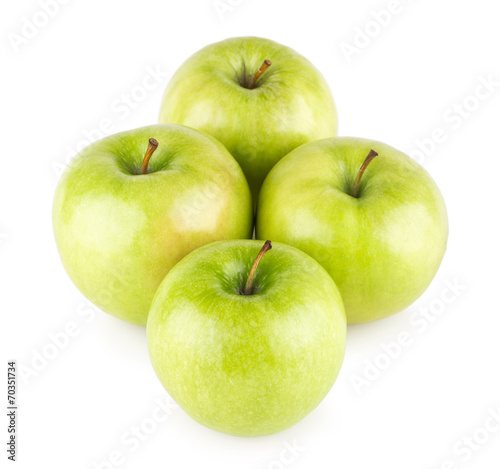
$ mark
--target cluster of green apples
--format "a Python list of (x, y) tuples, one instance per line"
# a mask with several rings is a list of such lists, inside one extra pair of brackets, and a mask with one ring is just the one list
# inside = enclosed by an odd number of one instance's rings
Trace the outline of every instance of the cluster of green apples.
[(153, 367), (166, 390), (197, 421), (216, 430), (240, 436), (266, 435), (280, 431), (298, 422), (321, 402), (335, 381), (343, 362), (347, 324), (377, 320), (401, 311), (418, 298), (430, 284), (444, 255), (449, 230), (443, 197), (427, 172), (408, 156), (380, 142), (357, 138), (337, 137), (337, 113), (330, 89), (319, 71), (296, 51), (265, 38), (232, 38), (209, 46), (192, 55), (176, 72), (165, 91), (158, 124), (110, 136), (87, 147), (70, 163), (56, 190), (53, 212), (54, 233), (63, 265), (79, 290), (102, 310), (134, 324), (147, 325), (147, 340)]

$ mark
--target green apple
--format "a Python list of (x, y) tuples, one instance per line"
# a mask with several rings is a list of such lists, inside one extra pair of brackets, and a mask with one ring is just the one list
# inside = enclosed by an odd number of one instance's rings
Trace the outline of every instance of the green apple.
[(270, 434), (286, 429), (302, 419), (318, 405), (328, 392), (336, 379), (343, 360), (346, 336), (346, 319), (341, 297), (332, 279), (316, 261), (295, 248), (277, 242), (267, 255), (271, 243), (252, 240), (236, 240), (215, 243), (198, 249), (187, 256), (172, 269), (161, 284), (152, 305), (147, 326), (148, 347), (154, 369), (164, 387), (183, 409), (198, 422), (215, 430), (239, 436), (256, 436)]
[(295, 246), (315, 258), (330, 273), (341, 293), (349, 323), (361, 323), (386, 317), (405, 309), (424, 292), (437, 272), (446, 248), (448, 227), (445, 204), (437, 186), (426, 171), (408, 156), (389, 146), (373, 140), (343, 137), (324, 140), (307, 144), (293, 151), (279, 162), (269, 174), (262, 187), (257, 213), (256, 232), (258, 238), (269, 238)]
[(253, 210), (250, 191), (240, 167), (220, 142), (197, 131), (176, 125), (153, 125), (107, 137), (85, 148), (71, 163), (64, 173), (57, 188), (53, 208), (53, 227), (58, 248), (64, 267), (75, 284), (86, 297), (106, 312), (135, 324), (145, 325), (149, 309), (154, 293), (168, 271), (187, 254), (198, 247), (215, 241), (251, 237)]
[(247, 178), (255, 202), (265, 176), (276, 163), (293, 149), (307, 142), (337, 136), (337, 117), (335, 105), (329, 88), (320, 72), (306, 59), (292, 49), (267, 39), (252, 37), (239, 37), (225, 40), (205, 47), (190, 57), (173, 76), (165, 91), (159, 119), (160, 122), (181, 124), (205, 131), (222, 142), (240, 164)]

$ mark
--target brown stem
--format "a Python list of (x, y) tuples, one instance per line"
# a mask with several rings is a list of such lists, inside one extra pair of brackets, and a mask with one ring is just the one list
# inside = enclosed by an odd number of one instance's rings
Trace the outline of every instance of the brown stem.
[(262, 75), (271, 65), (271, 61), (270, 61), (266, 59), (261, 66), (254, 76), (248, 88), (249, 89), (254, 89), (256, 82)]
[(148, 170), (148, 164), (151, 157), (156, 150), (158, 146), (159, 145), (157, 140), (153, 138), (150, 138), (149, 141), (147, 149), (144, 157), (142, 167), (142, 171), (141, 169), (142, 174), (147, 174)]
[(353, 189), (352, 194), (353, 197), (357, 197), (357, 194), (359, 183), (367, 167), (373, 159), (379, 154), (372, 149), (364, 161), (360, 168), (356, 179), (354, 185)]
[(267, 240), (259, 252), (254, 262), (249, 274), (246, 284), (244, 292), (245, 295), (251, 295), (253, 287), (253, 279), (257, 268), (262, 258), (266, 252), (272, 249), (271, 241)]

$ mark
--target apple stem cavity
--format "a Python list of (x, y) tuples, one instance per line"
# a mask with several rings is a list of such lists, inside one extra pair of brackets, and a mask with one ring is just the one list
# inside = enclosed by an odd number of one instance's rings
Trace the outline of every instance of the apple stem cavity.
[(147, 174), (148, 172), (148, 164), (151, 157), (156, 150), (158, 146), (159, 145), (157, 140), (153, 138), (150, 138), (148, 144), (148, 145), (143, 161), (141, 173), (143, 174)]
[(378, 156), (378, 153), (372, 149), (371, 149), (368, 155), (364, 161), (360, 168), (353, 187), (352, 196), (355, 198), (359, 197), (358, 196), (358, 187), (361, 179), (366, 169), (372, 160), (377, 156)]
[(261, 66), (254, 76), (248, 87), (250, 90), (254, 89), (256, 82), (271, 65), (271, 61), (270, 61), (266, 59)]
[(260, 262), (265, 253), (272, 249), (272, 245), (270, 240), (267, 240), (259, 252), (253, 264), (248, 277), (245, 287), (244, 291), (244, 295), (252, 295), (253, 285), (253, 281), (255, 273)]

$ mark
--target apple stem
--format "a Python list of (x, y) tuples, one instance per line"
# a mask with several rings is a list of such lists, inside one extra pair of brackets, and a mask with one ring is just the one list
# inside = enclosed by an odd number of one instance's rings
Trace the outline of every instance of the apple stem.
[(364, 161), (360, 168), (356, 179), (354, 185), (353, 189), (352, 194), (353, 197), (357, 198), (358, 187), (363, 174), (370, 163), (377, 155), (378, 157), (378, 153), (371, 149), (368, 155)]
[(250, 84), (249, 85), (248, 89), (254, 89), (255, 85), (257, 81), (262, 75), (271, 65), (271, 61), (270, 61), (266, 59), (261, 66), (254, 76)]
[(148, 164), (151, 157), (156, 150), (158, 146), (159, 145), (157, 140), (153, 138), (150, 138), (149, 140), (147, 149), (144, 157), (142, 167), (142, 171), (141, 169), (142, 174), (147, 174), (148, 170)]
[(266, 252), (273, 248), (270, 240), (267, 240), (259, 252), (253, 264), (248, 277), (244, 291), (244, 295), (251, 295), (253, 287), (253, 281), (256, 270), (262, 258)]

